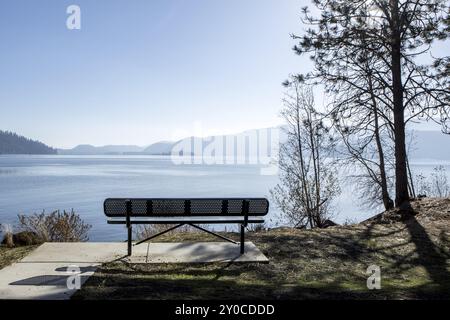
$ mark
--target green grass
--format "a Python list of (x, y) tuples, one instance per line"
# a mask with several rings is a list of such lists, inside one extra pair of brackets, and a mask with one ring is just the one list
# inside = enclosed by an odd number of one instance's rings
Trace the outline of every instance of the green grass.
[[(77, 299), (274, 299), (306, 299), (310, 298), (351, 299), (420, 299), (425, 298), (450, 299), (450, 219), (427, 220), (413, 219), (403, 222), (384, 224), (375, 223), (317, 230), (282, 229), (250, 233), (247, 239), (254, 242), (269, 259), (270, 263), (156, 264), (129, 264), (120, 261), (103, 265), (72, 298)], [(366, 286), (366, 271), (368, 266), (373, 264), (381, 266), (381, 290), (368, 290)], [(173, 233), (165, 237), (163, 241), (216, 240), (208, 235), (196, 233)], [(237, 240), (238, 234), (227, 234)]]
[(1, 269), (23, 258), (24, 257), (38, 246), (37, 245), (31, 246), (24, 246), (20, 247), (8, 248), (4, 245), (0, 245), (0, 269)]

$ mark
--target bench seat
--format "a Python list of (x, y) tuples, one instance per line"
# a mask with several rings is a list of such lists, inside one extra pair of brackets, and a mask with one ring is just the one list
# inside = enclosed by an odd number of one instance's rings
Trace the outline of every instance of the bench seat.
[[(203, 224), (207, 224), (238, 223), (236, 224), (244, 223), (244, 217), (236, 216), (219, 216), (215, 217), (209, 216), (174, 216), (170, 217), (130, 217), (130, 224), (168, 224), (191, 223), (195, 224), (198, 223)], [(107, 224), (126, 224), (127, 222), (125, 217), (112, 217), (107, 220)], [(264, 223), (264, 217), (252, 217), (254, 216), (246, 218), (248, 223)]]

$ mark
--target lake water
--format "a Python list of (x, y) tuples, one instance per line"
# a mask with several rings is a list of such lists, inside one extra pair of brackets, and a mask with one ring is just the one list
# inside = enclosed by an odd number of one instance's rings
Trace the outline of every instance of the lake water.
[[(74, 209), (87, 223), (91, 224), (90, 241), (116, 241), (125, 239), (126, 231), (123, 226), (107, 225), (102, 209), (104, 198), (112, 197), (269, 197), (269, 189), (274, 187), (278, 181), (278, 177), (274, 175), (260, 175), (261, 167), (257, 165), (210, 165), (174, 164), (169, 157), (160, 156), (0, 156), (0, 223), (15, 225), (17, 221), (17, 214), (31, 214), (36, 212)], [(335, 221), (340, 222), (349, 219), (360, 221), (374, 214), (377, 210), (358, 209), (357, 200), (350, 188), (343, 188), (343, 192), (336, 205)], [(429, 174), (437, 163), (432, 161), (423, 161), (412, 164), (414, 171)], [(272, 203), (267, 221), (270, 226), (280, 225), (279, 211)], [(444, 163), (449, 173), (450, 164)]]

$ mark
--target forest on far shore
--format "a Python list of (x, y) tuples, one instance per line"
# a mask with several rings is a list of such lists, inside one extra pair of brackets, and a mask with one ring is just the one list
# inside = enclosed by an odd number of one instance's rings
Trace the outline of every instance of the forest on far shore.
[(20, 136), (15, 133), (6, 131), (0, 131), (0, 154), (57, 154), (57, 150), (44, 144), (44, 143), (26, 138), (27, 137)]

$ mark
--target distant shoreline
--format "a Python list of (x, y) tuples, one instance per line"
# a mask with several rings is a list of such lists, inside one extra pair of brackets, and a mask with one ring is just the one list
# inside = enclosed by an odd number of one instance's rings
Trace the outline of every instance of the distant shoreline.
[[(169, 154), (159, 154), (137, 153), (121, 153), (89, 154), (29, 154), (20, 154), (16, 153), (8, 154), (1, 154), (0, 152), (0, 157), (23, 156), (48, 156), (53, 157), (57, 156), (58, 157), (106, 157), (141, 157), (150, 156), (167, 157), (171, 157), (175, 155)], [(450, 165), (450, 159), (428, 158), (420, 158), (410, 157), (410, 163), (416, 165), (428, 165), (431, 163), (438, 165), (442, 164), (443, 165)], [(201, 157), (201, 155), (198, 156)]]

